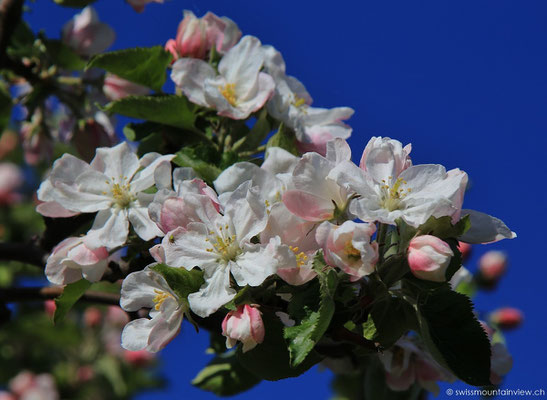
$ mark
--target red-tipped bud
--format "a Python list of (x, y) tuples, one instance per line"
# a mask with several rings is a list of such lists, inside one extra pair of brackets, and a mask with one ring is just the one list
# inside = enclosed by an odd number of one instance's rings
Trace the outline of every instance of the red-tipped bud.
[(519, 327), (522, 323), (524, 318), (522, 313), (519, 309), (510, 307), (504, 307), (506, 308), (501, 308), (493, 312), (490, 317), (490, 320), (500, 328), (505, 330), (512, 329)]
[(494, 283), (498, 281), (504, 274), (506, 270), (507, 264), (507, 259), (506, 255), (502, 252), (498, 251), (489, 251), (482, 255), (479, 261), (479, 267), (480, 275), (483, 281), (487, 283)]

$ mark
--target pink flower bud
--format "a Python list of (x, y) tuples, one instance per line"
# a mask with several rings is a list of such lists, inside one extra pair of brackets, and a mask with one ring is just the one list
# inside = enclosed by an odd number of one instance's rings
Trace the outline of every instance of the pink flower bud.
[(156, 358), (155, 353), (152, 353), (146, 350), (132, 351), (125, 350), (123, 354), (125, 360), (130, 364), (136, 367), (144, 367), (150, 364)]
[(226, 344), (226, 348), (232, 348), (238, 340), (243, 343), (243, 352), (251, 350), (258, 344), (263, 342), (265, 333), (264, 326), (260, 312), (256, 306), (246, 305), (241, 305), (235, 311), (231, 311), (227, 314), (222, 323), (222, 334), (227, 337)]
[(500, 328), (505, 330), (509, 329), (513, 329), (519, 327), (523, 321), (524, 318), (522, 313), (519, 309), (510, 307), (504, 307), (506, 308), (501, 308), (495, 311), (491, 314), (490, 318), (493, 324), (497, 324)]
[(127, 1), (136, 12), (140, 13), (144, 11), (145, 6), (149, 3), (155, 2), (156, 3), (163, 3), (163, 0), (127, 0)]
[(440, 282), (446, 281), (445, 272), (454, 254), (449, 245), (437, 237), (428, 235), (414, 237), (410, 242), (408, 250), (408, 261), (412, 274), (418, 278), (431, 281)]
[(458, 248), (461, 253), (463, 261), (464, 260), (465, 260), (470, 256), (472, 249), (472, 245), (468, 243), (462, 242), (458, 242)]
[(188, 57), (204, 59), (213, 46), (220, 54), (225, 53), (237, 43), (241, 35), (240, 31), (235, 23), (229, 19), (225, 17), (220, 18), (214, 14), (209, 12), (203, 18), (197, 18), (191, 11), (185, 10), (183, 19), (179, 25), (175, 41), (171, 38), (165, 45), (166, 50), (172, 53), (175, 60), (182, 57)]
[(21, 197), (17, 190), (23, 184), (24, 178), (20, 168), (11, 163), (0, 163), (0, 205), (7, 205), (15, 203), (19, 201)]
[(80, 13), (75, 15), (72, 19), (63, 26), (62, 33), (62, 41), (80, 55), (89, 56), (100, 53), (107, 49), (113, 42), (115, 38), (115, 33), (108, 25), (100, 22), (97, 13), (91, 6), (87, 6)]
[(44, 307), (45, 311), (48, 316), (53, 317), (56, 309), (56, 305), (54, 300), (46, 300), (44, 303)]
[(127, 313), (122, 309), (118, 306), (108, 306), (106, 316), (106, 321), (111, 324), (117, 326), (122, 327), (129, 323), (129, 317)]
[(85, 326), (92, 328), (96, 327), (100, 325), (102, 320), (102, 314), (101, 312), (98, 308), (94, 307), (90, 307), (85, 310), (84, 315), (83, 317)]
[(150, 89), (146, 87), (132, 82), (119, 77), (113, 74), (107, 73), (107, 74), (104, 80), (103, 89), (104, 93), (108, 99), (114, 101), (132, 95), (145, 95), (149, 93)]
[(497, 251), (487, 251), (480, 259), (479, 262), (479, 269), (481, 276), (485, 281), (490, 282), (495, 282), (499, 280), (506, 270), (507, 264), (507, 260), (506, 256), (503, 252)]

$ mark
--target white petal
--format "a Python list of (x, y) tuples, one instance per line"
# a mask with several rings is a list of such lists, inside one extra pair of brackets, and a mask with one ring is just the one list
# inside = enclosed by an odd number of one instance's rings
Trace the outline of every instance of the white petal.
[(96, 216), (92, 227), (84, 239), (84, 243), (90, 248), (96, 248), (101, 247), (114, 248), (123, 245), (127, 239), (129, 224), (127, 217), (127, 210), (115, 208), (110, 209), (101, 210)]
[(216, 75), (215, 70), (207, 63), (202, 60), (189, 58), (181, 58), (173, 64), (172, 69), (171, 78), (176, 85), (181, 88), (186, 96), (191, 102), (202, 106), (209, 107), (209, 105), (204, 96), (204, 82), (208, 79), (213, 79)]
[(202, 287), (199, 292), (190, 294), (188, 298), (190, 307), (194, 313), (201, 317), (207, 317), (216, 311), (222, 306), (231, 300), (232, 300), (236, 293), (234, 289), (230, 288), (230, 271), (226, 265), (218, 268)]
[(130, 274), (124, 279), (122, 284), (120, 304), (123, 309), (127, 311), (137, 311), (142, 308), (152, 308), (155, 304), (153, 300), (157, 295), (156, 290), (174, 295), (171, 289), (161, 274), (147, 268), (145, 270), (134, 272)]
[(251, 285), (249, 286), (258, 286), (263, 283), (266, 278), (277, 272), (278, 262), (275, 256), (275, 245), (268, 247), (262, 247), (259, 245), (248, 245), (240, 256), (237, 257), (236, 261), (230, 264), (230, 269), (239, 286)]
[(95, 156), (91, 163), (92, 168), (104, 173), (108, 178), (112, 178), (119, 183), (125, 176), (129, 181), (140, 167), (137, 155), (134, 153), (126, 142), (123, 142), (111, 148), (97, 148)]
[(124, 349), (132, 351), (137, 351), (146, 349), (151, 332), (155, 325), (155, 321), (152, 319), (142, 318), (130, 322), (123, 328), (122, 335), (121, 344)]
[[(170, 166), (170, 160), (174, 158), (174, 155), (168, 155), (160, 156), (159, 155), (143, 169), (136, 173), (131, 183), (131, 187), (135, 192), (139, 192), (147, 189), (154, 185), (154, 174), (157, 167), (161, 164), (165, 164)], [(170, 176), (171, 172), (170, 168), (163, 167), (164, 172)], [(142, 164), (142, 158), (141, 160), (141, 166)], [(143, 159), (147, 156), (145, 155)], [(161, 179), (165, 180), (164, 178)]]
[(128, 218), (135, 231), (143, 240), (147, 241), (159, 236), (163, 236), (163, 233), (159, 229), (155, 223), (150, 219), (148, 212), (148, 208), (142, 207), (133, 207), (128, 209)]

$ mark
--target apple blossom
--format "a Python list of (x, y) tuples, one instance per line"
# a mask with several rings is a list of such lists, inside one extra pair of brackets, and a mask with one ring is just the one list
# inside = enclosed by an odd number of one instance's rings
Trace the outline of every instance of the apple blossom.
[[(154, 221), (162, 232), (166, 233), (180, 227), (185, 228), (191, 222), (197, 222), (201, 220), (197, 214), (193, 204), (185, 201), (185, 194), (191, 193), (208, 197), (217, 211), (221, 208), (217, 195), (202, 179), (194, 178), (195, 174), (190, 168), (176, 168), (173, 173), (173, 184), (175, 191), (170, 188), (172, 182), (166, 180), (162, 183), (160, 177), (157, 177), (158, 185), (160, 189), (155, 195), (153, 201), (148, 208), (150, 218)], [(157, 175), (169, 176), (167, 173), (161, 173)], [(160, 166), (156, 171), (160, 171), (162, 167)]]
[(114, 101), (132, 95), (145, 95), (149, 93), (150, 89), (146, 87), (132, 82), (117, 76), (113, 74), (107, 73), (104, 80), (103, 87), (103, 91), (105, 95), (109, 100)]
[(166, 235), (162, 242), (165, 253), (165, 261), (168, 266), (190, 269), (197, 266), (204, 271), (205, 283), (198, 292), (189, 295), (190, 308), (199, 316), (206, 317), (228, 302), (235, 296), (236, 292), (230, 285), (230, 275), (232, 275), (239, 286), (258, 286), (268, 277), (276, 272), (278, 265), (285, 263), (284, 258), (289, 257), (290, 249), (280, 243), (279, 238), (272, 238), (267, 244), (252, 243), (251, 239), (262, 232), (267, 222), (266, 207), (255, 189), (250, 186), (251, 182), (246, 182), (224, 199), (223, 214), (217, 211), (206, 196), (188, 194), (183, 200), (195, 203), (196, 212), (200, 215), (201, 222), (191, 222), (186, 229), (179, 228)]
[(290, 285), (297, 286), (302, 285), (314, 278), (317, 274), (313, 269), (313, 261), (319, 247), (315, 237), (316, 223), (304, 220), (288, 211), (283, 203), (278, 202), (269, 209), (268, 222), (264, 230), (260, 236), (264, 242), (268, 242), (272, 239), (278, 237), (283, 244), (288, 246), (293, 254), (283, 258), (284, 262), (279, 264), (277, 271), (277, 275)]
[(418, 382), (423, 388), (438, 396), (439, 388), (436, 382), (440, 380), (451, 382), (455, 381), (455, 377), (441, 366), (427, 353), (422, 350), (412, 341), (403, 337), (389, 350), (378, 356), (379, 357), (386, 371), (386, 382), (389, 388), (395, 391), (404, 391), (409, 389), (414, 382)]
[(122, 284), (120, 304), (125, 311), (137, 311), (144, 307), (151, 308), (150, 315), (151, 319), (142, 318), (131, 321), (124, 328), (122, 334), (122, 348), (132, 351), (146, 350), (150, 352), (156, 352), (162, 349), (179, 332), (185, 310), (185, 307), (177, 295), (170, 287), (162, 275), (146, 267), (145, 270), (131, 273), (124, 280)]
[(283, 193), (287, 190), (292, 187), (292, 172), (300, 159), (285, 150), (277, 147), (272, 147), (267, 150), (263, 164), (259, 167), (251, 162), (238, 162), (229, 167), (221, 173), (213, 183), (217, 192), (221, 194), (233, 192), (239, 185), (248, 180), (252, 181), (252, 186), (258, 188), (263, 199), (268, 208), (277, 202), (281, 201)]
[(317, 228), (316, 239), (323, 249), (325, 260), (329, 265), (339, 268), (346, 273), (351, 276), (354, 280), (373, 273), (379, 256), (378, 251), (378, 242), (371, 243), (371, 236), (375, 233), (376, 229), (374, 225), (366, 223), (358, 223), (351, 221), (346, 221), (341, 225), (337, 226), (329, 222), (324, 222)]
[(275, 82), (275, 91), (267, 106), (269, 113), (275, 118), (283, 122), (287, 126), (295, 131), (298, 147), (301, 152), (308, 152), (315, 151), (322, 155), (326, 154), (326, 143), (336, 138), (346, 139), (351, 135), (352, 129), (342, 122), (353, 115), (354, 110), (347, 107), (340, 107), (329, 109), (311, 107), (312, 99), (303, 84), (296, 78), (285, 74), (285, 63), (280, 52), (271, 46), (261, 46), (265, 59), (264, 66), (266, 72), (272, 76)]
[(211, 65), (199, 59), (182, 58), (173, 64), (171, 78), (187, 97), (192, 102), (202, 106), (216, 109), (219, 115), (235, 119), (246, 119), (253, 112), (259, 110), (272, 95), (275, 85), (271, 76), (260, 71), (264, 61), (260, 42), (257, 38), (250, 36), (244, 36), (240, 42), (226, 53), (218, 65), (218, 75)]
[[(363, 158), (360, 168), (349, 161), (341, 162), (328, 176), (340, 185), (354, 192), (359, 196), (350, 206), (350, 211), (364, 221), (392, 224), (399, 218), (415, 228), (431, 217), (451, 216), (454, 223), (459, 221), (464, 192), (467, 185), (467, 174), (457, 169), (448, 171), (441, 165), (429, 164), (408, 166), (411, 161), (407, 159), (409, 148), (391, 144), (386, 147), (384, 141), (373, 138), (366, 149), (368, 153)], [(396, 148), (401, 148), (400, 152), (392, 151)]]
[(144, 11), (145, 6), (150, 3), (163, 3), (163, 0), (126, 0), (136, 12), (140, 13)]
[(176, 38), (168, 41), (165, 47), (173, 56), (174, 60), (184, 57), (203, 59), (208, 55), (211, 48), (215, 48), (218, 53), (223, 54), (232, 48), (239, 40), (241, 36), (241, 32), (235, 23), (227, 17), (218, 17), (214, 13), (209, 12), (201, 18), (197, 18), (190, 10), (184, 10), (184, 17), (178, 27)]
[(451, 259), (454, 255), (453, 251), (447, 243), (435, 236), (429, 235), (416, 236), (410, 241), (408, 249), (408, 264), (413, 275), (420, 279), (438, 282), (446, 281), (445, 274)]
[(138, 235), (146, 241), (161, 235), (161, 232), (149, 217), (147, 208), (155, 195), (142, 192), (153, 186), (155, 181), (154, 171), (161, 162), (168, 162), (175, 156), (171, 155), (162, 156), (156, 153), (148, 153), (139, 160), (126, 142), (111, 148), (99, 148), (90, 165), (70, 155), (66, 154), (55, 162), (51, 174), (38, 190), (38, 199), (44, 201), (54, 201), (69, 211), (86, 213), (98, 211), (91, 229), (85, 237), (85, 245), (91, 248), (106, 246), (112, 248), (123, 245), (127, 238), (130, 221)]
[(89, 56), (100, 53), (107, 49), (113, 42), (115, 38), (115, 33), (108, 25), (100, 22), (97, 14), (92, 6), (86, 6), (80, 13), (75, 15), (71, 20), (64, 25), (62, 32), (62, 38), (63, 42), (72, 48), (81, 55), (85, 56)]
[(243, 344), (242, 351), (246, 352), (254, 348), (258, 344), (263, 343), (265, 332), (264, 324), (262, 320), (261, 314), (257, 306), (244, 304), (239, 306), (236, 310), (228, 312), (222, 323), (222, 333), (226, 338), (226, 348), (232, 348), (238, 340)]
[(83, 278), (91, 282), (96, 282), (101, 279), (109, 263), (109, 255), (107, 249), (104, 247), (93, 249), (88, 248), (84, 243), (84, 237), (69, 237), (58, 244), (53, 250), (46, 263), (45, 274), (49, 281), (58, 285), (65, 285), (79, 280)]
[(351, 151), (347, 143), (341, 139), (336, 139), (327, 144), (326, 158), (314, 152), (304, 154), (293, 171), (293, 181), (294, 189), (286, 191), (282, 198), (285, 205), (291, 212), (306, 220), (318, 222), (328, 220), (342, 216), (345, 212), (353, 194), (328, 176), (338, 164), (351, 159)]

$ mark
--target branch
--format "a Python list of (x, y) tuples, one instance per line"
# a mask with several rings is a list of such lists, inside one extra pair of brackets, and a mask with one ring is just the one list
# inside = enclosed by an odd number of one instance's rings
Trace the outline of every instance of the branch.
[[(63, 291), (63, 287), (25, 287), (23, 288), (5, 288), (0, 291), (0, 302), (11, 303), (11, 302), (34, 301), (53, 299), (59, 296)], [(120, 295), (116, 294), (93, 291), (88, 291), (78, 300), (81, 301), (102, 304), (119, 306)]]
[(27, 264), (29, 264), (44, 268), (46, 259), (48, 254), (44, 250), (32, 243), (20, 243), (0, 242), (0, 260), (9, 261), (18, 261)]
[(7, 58), (6, 49), (11, 39), (11, 37), (21, 19), (24, 0), (0, 0), (0, 67), (3, 66)]

